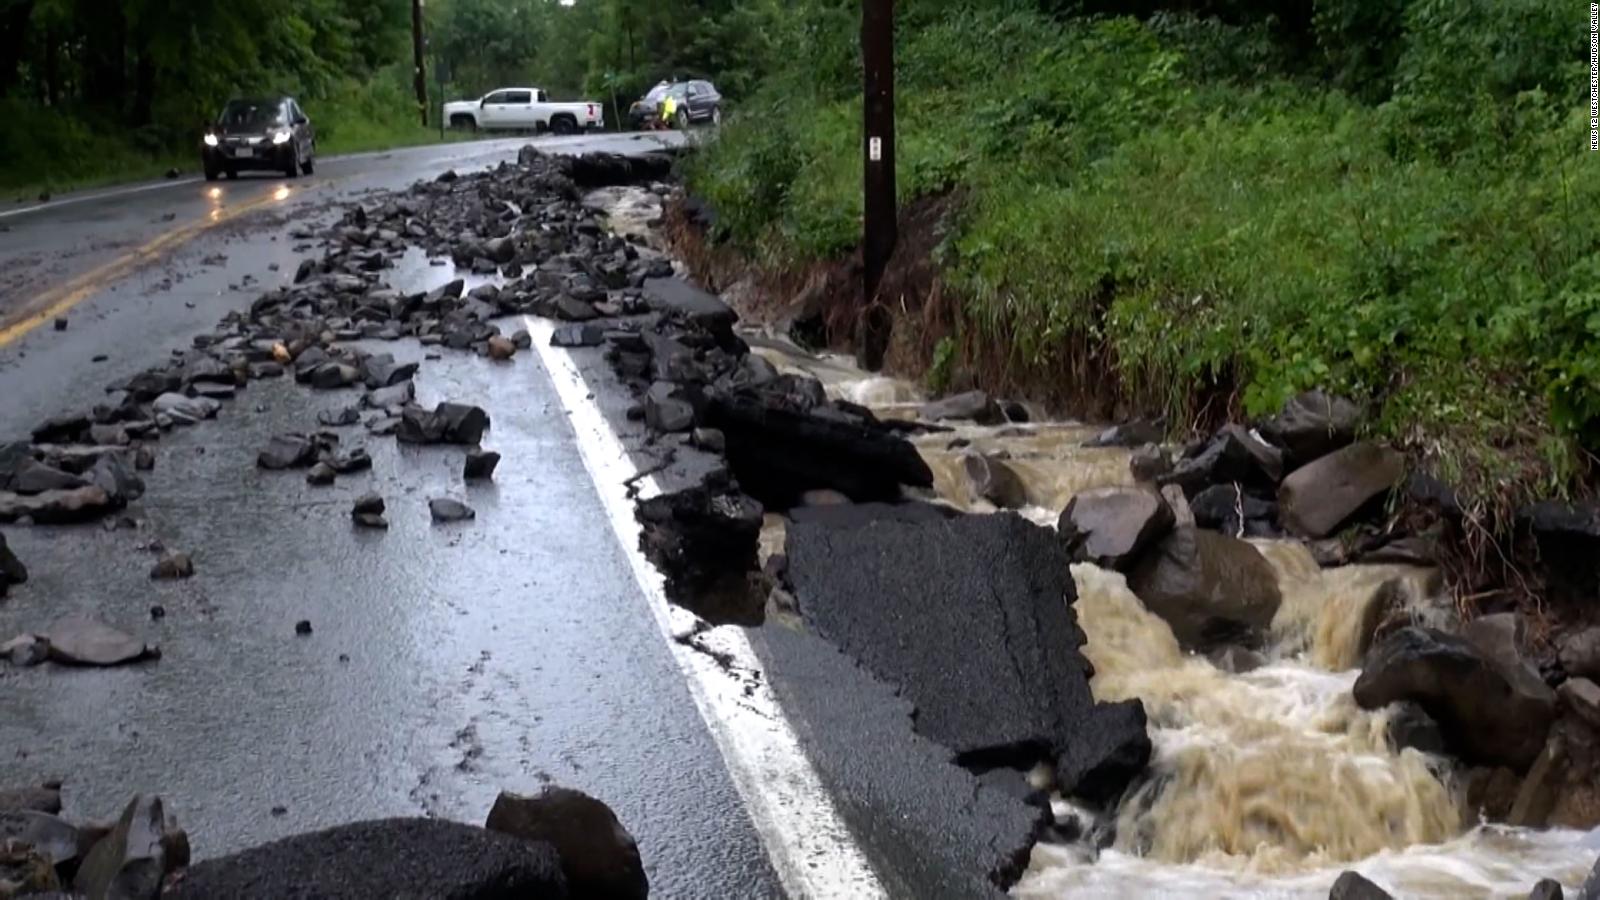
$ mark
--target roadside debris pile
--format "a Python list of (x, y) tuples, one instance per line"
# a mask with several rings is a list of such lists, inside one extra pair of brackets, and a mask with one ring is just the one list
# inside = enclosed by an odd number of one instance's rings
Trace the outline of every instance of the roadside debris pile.
[[(155, 465), (151, 446), (163, 432), (214, 418), (253, 380), (291, 376), (311, 390), (366, 390), (359, 404), (318, 417), (325, 430), (364, 423), (369, 432), (410, 442), (476, 445), (489, 424), (487, 414), (469, 404), (443, 404), (431, 412), (414, 406), (417, 363), (398, 363), (391, 354), (362, 352), (345, 344), (362, 339), (388, 340), (415, 337), (425, 346), (440, 346), (507, 360), (532, 343), (525, 330), (503, 336), (490, 319), (527, 312), (577, 322), (642, 310), (644, 279), (672, 272), (665, 260), (622, 239), (604, 236), (595, 213), (578, 204), (578, 187), (665, 175), (670, 159), (625, 160), (607, 156), (554, 159), (530, 150), (515, 164), (461, 179), (451, 173), (368, 206), (355, 206), (327, 233), (324, 257), (302, 262), (292, 283), (264, 294), (163, 364), (108, 387), (108, 400), (89, 411), (59, 416), (40, 424), (27, 440), (0, 445), (0, 522), (67, 524), (95, 520), (124, 508), (145, 491), (139, 472)], [(256, 460), (263, 469), (306, 469), (308, 482), (319, 485), (372, 465), (361, 446), (345, 448), (336, 432), (327, 430), (281, 435)], [(403, 294), (381, 284), (381, 274), (412, 245), (454, 257), (463, 268), (512, 280), (503, 286), (486, 284), (467, 292), (460, 278), (427, 292)]]
[(48, 896), (89, 900), (152, 900), (166, 898), (273, 900), (289, 896), (326, 898), (419, 897), (484, 900), (514, 897), (645, 899), (650, 889), (636, 843), (607, 805), (578, 791), (552, 786), (531, 797), (502, 791), (482, 828), (434, 819), (390, 819), (360, 822), (291, 837), (192, 865), (189, 836), (174, 823), (160, 797), (136, 796), (114, 822), (73, 823), (63, 817), (59, 782), (35, 788), (0, 789), (0, 897)]

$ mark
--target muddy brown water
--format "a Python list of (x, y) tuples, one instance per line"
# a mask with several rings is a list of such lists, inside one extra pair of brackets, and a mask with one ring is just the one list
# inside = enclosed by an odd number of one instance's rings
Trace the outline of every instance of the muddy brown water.
[[(1155, 753), (1150, 772), (1113, 812), (1117, 835), (1113, 846), (1095, 855), (1084, 847), (1040, 844), (1013, 895), (1024, 898), (1105, 897), (1324, 897), (1339, 872), (1353, 867), (1400, 897), (1455, 898), (1523, 897), (1540, 878), (1555, 877), (1571, 890), (1580, 885), (1600, 850), (1600, 835), (1565, 830), (1537, 831), (1466, 822), (1461, 792), (1444, 761), (1411, 749), (1395, 753), (1386, 742), (1387, 713), (1358, 710), (1350, 694), (1359, 666), (1358, 624), (1381, 584), (1398, 577), (1425, 591), (1429, 571), (1397, 566), (1352, 566), (1324, 571), (1297, 541), (1255, 541), (1276, 575), (1284, 600), (1272, 625), (1267, 665), (1234, 675), (1181, 648), (1166, 623), (1145, 609), (1120, 574), (1090, 565), (1074, 565), (1078, 616), (1096, 672), (1091, 687), (1099, 700), (1142, 699), (1148, 711)], [(1131, 483), (1127, 450), (1082, 446), (1097, 430), (1075, 422), (986, 427), (969, 424), (913, 439), (936, 476), (932, 499), (972, 512), (994, 512), (994, 506), (974, 495), (959, 456), (964, 452), (1003, 453), (1024, 485), (1028, 518), (1051, 528), (1068, 499), (1087, 488)], [(811, 373), (835, 396), (870, 407), (884, 417), (913, 418), (924, 397), (914, 384), (861, 371), (846, 357), (809, 354), (770, 336), (750, 335), (756, 350), (783, 371)], [(770, 517), (766, 549), (781, 547), (781, 519)], [(1073, 808), (1058, 796), (1058, 815)]]
[[(1297, 541), (1254, 541), (1275, 572), (1283, 600), (1271, 628), (1266, 664), (1238, 675), (1181, 650), (1170, 628), (1129, 590), (1122, 575), (1087, 564), (1074, 565), (1078, 621), (1089, 639), (1084, 650), (1095, 666), (1091, 688), (1100, 701), (1140, 698), (1147, 710), (1155, 752), (1148, 773), (1108, 815), (1115, 819), (1115, 842), (1097, 853), (1081, 845), (1039, 844), (1012, 896), (1034, 900), (1062, 898), (1324, 898), (1340, 872), (1354, 868), (1401, 898), (1523, 898), (1541, 878), (1556, 878), (1573, 897), (1600, 853), (1600, 832), (1523, 829), (1468, 821), (1463, 786), (1452, 779), (1447, 761), (1409, 748), (1395, 753), (1386, 742), (1387, 712), (1357, 709), (1351, 694), (1359, 667), (1358, 624), (1381, 584), (1396, 577), (1425, 592), (1430, 572), (1401, 566), (1353, 566), (1323, 570)], [(1026, 425), (956, 425), (949, 431), (913, 439), (935, 476), (929, 499), (975, 513), (995, 512), (991, 503), (974, 495), (960, 458), (963, 452), (1002, 453), (1022, 482), (1028, 504), (1021, 514), (1050, 528), (1072, 495), (1090, 488), (1132, 483), (1128, 450), (1083, 446), (1099, 429), (1080, 423), (1045, 421)], [(926, 396), (909, 381), (863, 372), (845, 355), (808, 353), (773, 335), (750, 331), (751, 347), (781, 370), (818, 377), (831, 396), (867, 406), (883, 417), (914, 419)], [(610, 213), (616, 230), (648, 237), (660, 200), (636, 188), (589, 196), (586, 202)], [(769, 514), (762, 537), (763, 556), (783, 547), (783, 518)], [(1057, 795), (1052, 803), (1057, 815), (1091, 815)]]

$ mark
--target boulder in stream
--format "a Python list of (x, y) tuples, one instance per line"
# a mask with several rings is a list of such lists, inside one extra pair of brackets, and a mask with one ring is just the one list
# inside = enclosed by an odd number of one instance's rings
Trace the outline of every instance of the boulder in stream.
[(1270, 442), (1283, 449), (1292, 465), (1304, 464), (1352, 443), (1361, 418), (1361, 409), (1347, 399), (1312, 390), (1300, 394), (1290, 399), (1281, 413), (1261, 425), (1260, 432)]
[(1353, 870), (1346, 870), (1336, 879), (1329, 893), (1329, 900), (1393, 900), (1392, 896), (1380, 886)]
[(1265, 443), (1250, 431), (1238, 425), (1228, 425), (1223, 428), (1195, 454), (1179, 461), (1171, 472), (1158, 478), (1160, 485), (1179, 485), (1187, 497), (1193, 497), (1210, 485), (1238, 483), (1247, 489), (1273, 490), (1283, 476), (1283, 463), (1281, 451)]
[(939, 399), (923, 405), (919, 411), (919, 417), (927, 421), (966, 420), (985, 425), (996, 425), (1006, 422), (1004, 413), (999, 404), (983, 391), (971, 391)]
[(1001, 458), (969, 450), (961, 455), (962, 463), (973, 496), (987, 501), (999, 509), (1020, 509), (1026, 506), (1028, 501), (1026, 487), (1014, 470)]
[(1144, 554), (1128, 575), (1128, 585), (1149, 610), (1165, 620), (1184, 649), (1203, 652), (1222, 645), (1260, 646), (1282, 601), (1274, 570), (1258, 550), (1245, 541), (1197, 528), (1179, 526)]
[(1540, 753), (1555, 715), (1555, 694), (1541, 682), (1529, 682), (1508, 673), (1469, 641), (1434, 629), (1410, 626), (1396, 630), (1373, 646), (1352, 691), (1361, 708), (1377, 709), (1402, 699), (1416, 702), (1438, 723), (1450, 753), (1467, 762), (1490, 766), (1502, 765), (1524, 772)]
[(1169, 504), (1158, 494), (1145, 488), (1106, 487), (1081, 492), (1073, 497), (1061, 514), (1057, 530), (1074, 562), (1089, 562), (1102, 567), (1123, 570), (1129, 567), (1148, 546), (1165, 535), (1174, 525), (1174, 516)]
[(1396, 451), (1370, 443), (1358, 443), (1346, 447), (1298, 469), (1285, 479), (1278, 492), (1282, 522), (1293, 532), (1310, 538), (1322, 538), (1334, 533), (1355, 514), (1399, 484), (1404, 475), (1404, 457)]

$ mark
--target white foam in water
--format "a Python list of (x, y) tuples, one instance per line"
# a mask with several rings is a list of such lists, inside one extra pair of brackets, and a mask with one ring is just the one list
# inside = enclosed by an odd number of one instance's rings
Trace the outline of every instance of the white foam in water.
[[(1392, 577), (1423, 582), (1424, 570), (1372, 566), (1322, 570), (1296, 542), (1256, 542), (1277, 576), (1284, 600), (1272, 625), (1267, 664), (1243, 674), (1230, 674), (1180, 649), (1168, 626), (1146, 610), (1119, 574), (1084, 565), (1074, 566), (1078, 618), (1089, 640), (1084, 650), (1096, 669), (1091, 688), (1101, 701), (1137, 697), (1145, 704), (1155, 751), (1149, 774), (1111, 814), (1117, 832), (1112, 846), (1097, 854), (1086, 845), (1037, 845), (1028, 871), (1011, 892), (1018, 898), (1324, 898), (1340, 872), (1355, 869), (1399, 898), (1525, 898), (1536, 881), (1555, 877), (1573, 897), (1600, 853), (1600, 832), (1463, 826), (1460, 794), (1442, 761), (1408, 749), (1397, 753), (1388, 745), (1386, 712), (1359, 710), (1350, 694), (1360, 653), (1358, 625), (1377, 588)], [(992, 511), (987, 501), (973, 497), (960, 453), (1000, 454), (1025, 485), (1029, 505), (1020, 514), (1051, 527), (1068, 499), (1082, 489), (1130, 482), (1126, 451), (1081, 446), (1091, 430), (1065, 422), (988, 429), (963, 422), (947, 432), (914, 439), (933, 472), (938, 500), (972, 511)], [(920, 396), (907, 384), (853, 370), (849, 359), (767, 347), (760, 351), (782, 370), (809, 372), (824, 382), (829, 394), (899, 416)], [(1093, 822), (1092, 813), (1056, 796), (1054, 814)]]

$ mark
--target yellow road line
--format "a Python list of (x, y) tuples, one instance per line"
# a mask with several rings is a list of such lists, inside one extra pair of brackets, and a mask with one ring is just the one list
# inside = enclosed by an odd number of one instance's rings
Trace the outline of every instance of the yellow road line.
[(139, 267), (154, 261), (164, 252), (177, 246), (206, 230), (247, 212), (281, 199), (277, 191), (231, 206), (217, 208), (200, 220), (173, 229), (121, 256), (38, 296), (31, 305), (34, 311), (25, 313), (22, 317), (0, 328), (0, 349), (15, 342), (45, 322), (54, 319), (104, 288), (112, 282)]

